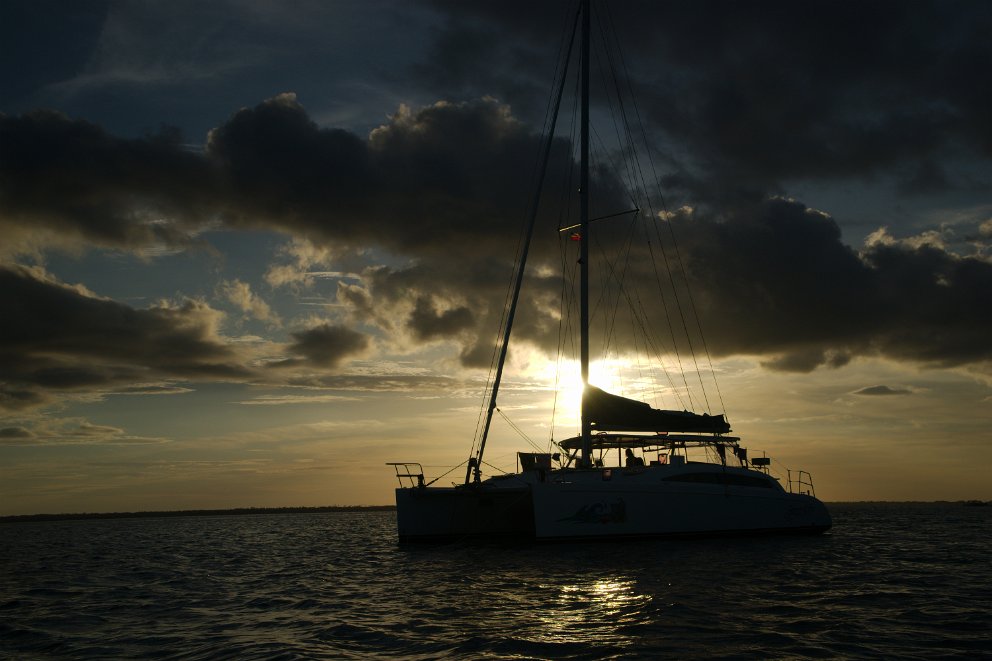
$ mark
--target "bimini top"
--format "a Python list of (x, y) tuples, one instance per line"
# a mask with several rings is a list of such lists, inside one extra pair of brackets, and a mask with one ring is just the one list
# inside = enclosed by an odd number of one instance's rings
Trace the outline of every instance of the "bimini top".
[[(632, 449), (690, 445), (705, 446), (715, 445), (736, 446), (740, 437), (678, 434), (637, 435), (631, 434), (608, 434), (602, 433), (591, 436), (591, 450), (623, 449), (630, 448)], [(579, 436), (566, 439), (557, 444), (563, 449), (568, 451), (581, 449), (583, 439)]]
[(732, 430), (723, 415), (698, 414), (687, 411), (673, 411), (653, 409), (646, 403), (608, 393), (594, 386), (587, 385), (583, 394), (583, 409), (594, 431), (650, 432), (726, 433)]

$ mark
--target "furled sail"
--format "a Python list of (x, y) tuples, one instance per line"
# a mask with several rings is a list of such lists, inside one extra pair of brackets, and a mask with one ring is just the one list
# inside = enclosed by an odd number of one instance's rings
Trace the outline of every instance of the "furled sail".
[(583, 410), (594, 431), (665, 432), (727, 433), (731, 430), (723, 415), (698, 414), (687, 411), (674, 411), (654, 409), (646, 403), (608, 393), (594, 386), (586, 385), (583, 396)]

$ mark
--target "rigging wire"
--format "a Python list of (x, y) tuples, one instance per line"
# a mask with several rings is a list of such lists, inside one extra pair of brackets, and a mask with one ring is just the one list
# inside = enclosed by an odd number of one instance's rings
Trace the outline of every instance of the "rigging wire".
[[(637, 289), (634, 290), (634, 299), (629, 290), (623, 289), (622, 293), (631, 312), (631, 320), (632, 324), (636, 323), (642, 334), (646, 345), (650, 348), (659, 364), (664, 365), (663, 349), (654, 345), (652, 334), (649, 329), (650, 325), (645, 305), (641, 301)], [(681, 397), (669, 370), (665, 369), (663, 371), (668, 380), (674, 396), (681, 403)]]
[[(627, 88), (632, 92), (629, 74), (612, 20), (612, 15), (607, 15), (611, 29), (612, 41), (607, 33), (605, 20), (601, 19), (597, 24), (599, 28), (613, 79), (618, 101), (619, 113), (623, 123), (632, 161), (635, 165), (641, 182), (642, 189), (647, 193), (647, 184), (634, 146), (633, 133), (623, 99), (620, 82), (617, 76), (618, 65), (612, 53), (616, 52), (624, 71)], [(695, 349), (683, 306), (679, 296), (678, 287), (665, 245), (657, 231), (657, 223), (654, 224), (667, 273), (672, 286), (672, 291), (686, 340), (707, 410), (710, 409), (709, 400), (698, 364)], [(710, 369), (720, 399), (721, 407), (725, 408), (722, 397), (712, 364), (712, 358), (706, 344), (699, 317), (688, 281), (687, 272), (679, 250), (673, 227), (669, 222), (669, 228), (678, 268), (684, 277), (684, 285), (688, 302)], [(664, 211), (668, 215), (666, 203), (663, 192), (657, 184), (658, 178), (651, 151), (648, 147), (647, 154), (653, 177)], [(631, 99), (642, 137), (647, 145), (647, 138), (634, 95), (630, 93)], [(684, 370), (681, 366), (681, 357), (678, 352), (676, 343), (676, 355), (691, 404), (692, 396)], [(672, 317), (666, 303), (663, 301), (670, 324)], [(646, 195), (650, 209), (652, 199)], [(670, 328), (674, 344), (674, 328)], [(651, 207), (651, 217), (657, 217)], [(657, 276), (660, 291), (664, 291)], [(653, 248), (649, 242), (648, 246), (653, 255)]]
[(496, 410), (508, 425), (522, 437), (535, 451), (542, 452), (543, 449), (539, 446), (517, 425), (497, 406)]
[[(613, 52), (620, 47), (613, 48), (601, 18), (597, 23), (601, 36), (602, 46), (613, 82), (613, 88), (617, 98), (617, 108), (612, 114), (617, 135), (621, 133), (616, 121), (618, 115), (622, 121), (624, 138), (619, 140), (621, 151), (626, 150), (627, 159), (631, 180), (631, 188), (638, 188), (645, 198), (650, 216), (655, 217), (651, 196), (647, 194), (647, 185), (637, 152), (616, 73), (617, 68)], [(655, 256), (653, 244), (648, 236), (646, 243), (651, 259), (656, 283), (664, 311), (678, 367), (689, 402), (690, 408), (694, 408), (692, 392), (687, 379), (673, 323), (673, 315), (668, 303), (661, 277), (657, 269), (658, 261)], [(679, 298), (672, 267), (663, 243), (658, 237), (665, 267), (675, 300), (674, 305), (679, 314), (694, 364), (695, 356)], [(613, 109), (611, 95), (606, 95)], [(603, 83), (608, 88), (609, 84)]]
[[(526, 221), (522, 226), (518, 236), (514, 262), (506, 292), (497, 333), (497, 340), (494, 344), (489, 371), (470, 452), (470, 456), (475, 456), (477, 447), (482, 447), (483, 424), (488, 407), (487, 403), (496, 386), (495, 381), (498, 368), (499, 357), (502, 353), (503, 337), (510, 314), (509, 308), (517, 272), (520, 267), (526, 248), (525, 243), (528, 232)], [(561, 31), (555, 72), (553, 77), (554, 83), (550, 89), (546, 105), (540, 144), (544, 145), (546, 140), (550, 140), (554, 124), (556, 90), (563, 79), (567, 68), (567, 62), (571, 46), (570, 34), (574, 39), (574, 27), (570, 30), (566, 27)], [(542, 177), (540, 171), (543, 158), (539, 149), (532, 166), (532, 188), (535, 188)], [(522, 217), (527, 217), (527, 213), (522, 213)]]
[[(668, 225), (679, 268), (686, 275), (685, 280), (686, 293), (702, 346), (719, 400), (722, 411), (726, 414), (726, 409), (713, 363), (711, 353), (708, 348), (702, 326), (692, 292), (688, 284), (688, 277), (675, 234), (673, 225), (669, 220)], [(628, 67), (621, 48), (617, 47), (616, 50), (623, 72), (637, 124), (646, 146), (648, 144), (646, 131), (633, 91)], [(660, 181), (650, 148), (645, 148), (652, 174), (652, 179), (666, 216), (669, 214), (665, 197), (660, 185)], [(613, 17), (607, 4), (605, 12), (606, 19), (609, 23), (609, 29), (614, 41), (619, 42)], [(702, 383), (702, 376), (697, 366), (697, 373), (704, 396), (706, 391)], [(604, 43), (608, 41), (604, 37)], [(688, 340), (688, 329), (686, 331)], [(693, 357), (695, 362), (695, 353)]]
[[(597, 241), (597, 247), (602, 255), (602, 259), (608, 268), (603, 277), (603, 298), (605, 298), (610, 280), (615, 280), (618, 292), (626, 292), (624, 284), (630, 263), (634, 224), (631, 224), (623, 247), (619, 252), (623, 255), (615, 261), (623, 260), (623, 265), (618, 275), (616, 265), (607, 256), (602, 244)], [(615, 297), (612, 313), (604, 316), (605, 329), (603, 345), (603, 355), (608, 354), (612, 341), (616, 336), (615, 332), (621, 299), (619, 295)], [(619, 362), (620, 351), (619, 340), (615, 345), (615, 351)], [(636, 214), (632, 217), (636, 220)]]
[[(682, 408), (695, 409), (694, 395), (687, 370), (690, 365), (695, 372), (705, 408), (710, 411), (710, 400), (697, 353), (704, 354), (723, 410), (725, 406), (690, 284), (684, 260), (676, 238), (673, 223), (668, 222), (669, 240), (662, 239), (660, 218), (671, 218), (651, 149), (647, 145), (647, 132), (635, 99), (629, 71), (612, 16), (607, 7), (605, 16), (598, 12), (596, 24), (603, 39), (595, 54), (605, 63), (598, 71), (603, 87), (611, 91), (605, 97), (618, 147), (608, 150), (599, 131), (593, 125), (592, 134), (601, 158), (611, 165), (635, 207), (637, 198), (646, 199), (647, 223), (632, 222), (617, 256), (609, 258), (595, 233), (579, 240), (593, 240), (607, 270), (602, 276), (600, 295), (592, 311), (604, 319), (603, 356), (614, 350), (619, 358), (619, 303), (622, 295), (631, 309), (629, 321), (639, 374), (643, 377), (639, 348), (643, 345), (646, 354), (654, 353), (675, 399)], [(553, 443), (562, 367), (568, 347), (575, 345), (572, 309), (575, 303), (574, 266), (570, 257), (568, 235), (558, 242), (563, 275), (559, 306), (557, 364), (549, 445)], [(660, 303), (665, 315), (671, 352), (667, 350), (661, 325), (651, 324), (638, 282), (630, 280), (632, 257), (637, 244), (635, 227), (643, 228), (644, 246), (650, 258), (657, 298), (652, 305)], [(673, 356), (682, 383), (676, 386), (671, 369), (666, 368), (666, 355)], [(573, 104), (570, 143), (575, 150), (575, 108)], [(568, 203), (559, 208), (559, 227), (568, 226), (560, 220), (571, 208)], [(612, 306), (604, 301), (611, 291), (617, 294)], [(574, 152), (565, 179), (571, 181)], [(635, 134), (645, 143), (644, 148), (638, 148)], [(660, 202), (661, 214), (655, 210), (654, 197)], [(654, 393), (664, 399), (665, 390), (661, 388)], [(646, 151), (647, 167), (642, 162)], [(632, 98), (625, 103), (625, 93)]]
[[(601, 295), (595, 304), (594, 313), (598, 315), (598, 311), (605, 306), (604, 302), (611, 288), (611, 278), (616, 281), (618, 289), (627, 300), (634, 314), (631, 318), (632, 327), (640, 327), (647, 347), (654, 345), (654, 352), (676, 400), (680, 400), (682, 388), (676, 387), (670, 370), (664, 368), (664, 352), (651, 340), (652, 334), (644, 313), (646, 309), (634, 287), (636, 301), (638, 305), (634, 305), (632, 297), (625, 284), (633, 237), (632, 232), (628, 237), (625, 250), (626, 260), (622, 269), (604, 259), (611, 271), (603, 276)], [(637, 207), (635, 189), (641, 188), (640, 196), (651, 199), (646, 193), (643, 172), (640, 177), (642, 184), (637, 186), (638, 177), (633, 168), (640, 168), (636, 154), (637, 150), (633, 146), (632, 132), (629, 127), (629, 122), (625, 123), (626, 140), (622, 139), (619, 124), (614, 120), (614, 128), (621, 146), (619, 151), (606, 149), (604, 140), (595, 126), (592, 127), (593, 137), (598, 147), (600, 156), (612, 154), (612, 166), (615, 171), (627, 173), (625, 177), (632, 206)], [(574, 295), (574, 289), (568, 289), (569, 269), (564, 268), (567, 263), (567, 257), (562, 253), (563, 275), (562, 301), (560, 306), (562, 313), (559, 323), (559, 339), (558, 368), (556, 372), (556, 387), (559, 383), (561, 372), (561, 364), (563, 360), (571, 326), (563, 320), (574, 299), (569, 297), (569, 291)], [(686, 394), (690, 396), (690, 409), (691, 407), (691, 392), (681, 362), (681, 357), (672, 322), (673, 316), (668, 306), (659, 274), (655, 272), (655, 280), (666, 311), (666, 318), (672, 340), (672, 350), (676, 355)], [(614, 340), (620, 297), (617, 296), (613, 312), (604, 320), (605, 328), (603, 346), (603, 355), (607, 354)], [(623, 113), (622, 104), (618, 110), (611, 96), (606, 95), (613, 118)], [(605, 71), (601, 66), (599, 71), (604, 87), (609, 88)], [(575, 106), (573, 106), (573, 127), (571, 144), (575, 146), (574, 135), (574, 118)], [(610, 67), (615, 81), (615, 63)], [(597, 247), (603, 255), (605, 252), (597, 241)], [(608, 54), (603, 60), (612, 60), (612, 54)], [(652, 264), (657, 268), (657, 259), (652, 258)], [(619, 345), (616, 345), (615, 350), (619, 357)], [(557, 394), (555, 400), (555, 411), (557, 411)], [(637, 309), (641, 309), (641, 315), (636, 314)], [(619, 89), (619, 85), (614, 84), (615, 88)], [(669, 275), (673, 269), (668, 268)], [(618, 100), (623, 98), (618, 94)], [(552, 424), (552, 438), (554, 427)], [(590, 237), (581, 237), (587, 240)], [(618, 270), (622, 275), (617, 275)], [(560, 227), (565, 224), (559, 223)]]
[[(620, 153), (620, 160), (623, 166), (616, 165), (616, 160), (614, 160), (614, 170), (618, 171), (622, 169), (626, 169), (631, 180), (628, 184), (629, 192), (633, 192), (637, 188), (635, 178), (631, 170), (629, 163), (636, 160), (636, 154), (632, 157), (625, 154), (621, 148)], [(655, 358), (662, 367), (662, 371), (665, 375), (671, 385), (672, 391), (677, 400), (681, 402), (681, 396), (678, 389), (672, 380), (670, 371), (665, 367), (664, 352), (657, 349)], [(671, 315), (668, 310), (666, 302), (663, 298), (662, 302), (666, 312), (665, 316), (673, 342), (673, 350), (678, 358), (678, 347), (675, 338), (674, 328), (671, 324)], [(593, 133), (597, 143), (603, 153), (607, 153), (611, 150), (607, 150), (603, 141), (595, 127), (593, 127)], [(638, 308), (647, 318), (646, 309), (637, 294)], [(660, 277), (656, 274), (655, 278), (658, 285), (659, 293), (664, 298), (664, 290), (660, 282)], [(650, 338), (651, 333), (647, 330), (649, 325), (642, 326), (646, 339)], [(650, 198), (643, 189), (640, 194), (643, 198), (647, 199), (650, 207)], [(639, 211), (636, 207), (636, 200), (634, 195), (630, 195), (631, 204), (635, 206), (635, 211)], [(642, 368), (643, 364), (635, 348), (635, 355), (638, 355), (638, 365)], [(679, 370), (683, 377), (684, 382), (684, 370), (679, 362)], [(628, 212), (622, 212), (620, 213), (611, 215), (623, 215)], [(650, 237), (646, 241), (646, 245), (650, 244)], [(656, 260), (652, 257), (652, 263), (656, 264)], [(628, 294), (625, 295), (630, 303), (630, 298)], [(612, 110), (612, 100), (607, 96), (610, 101)], [(619, 356), (619, 346), (616, 349)], [(686, 383), (686, 388), (688, 392), (688, 384)], [(631, 251), (630, 246), (626, 250)], [(663, 400), (663, 392), (660, 394)], [(616, 128), (616, 121), (613, 126)], [(684, 404), (679, 404), (684, 408)], [(656, 396), (660, 393), (655, 392)], [(619, 304), (619, 297), (617, 301)], [(632, 314), (634, 310), (632, 307)]]
[(444, 473), (436, 477), (432, 480), (426, 483), (424, 486), (429, 486), (433, 484), (442, 478), (468, 463), (468, 459), (451, 468)]

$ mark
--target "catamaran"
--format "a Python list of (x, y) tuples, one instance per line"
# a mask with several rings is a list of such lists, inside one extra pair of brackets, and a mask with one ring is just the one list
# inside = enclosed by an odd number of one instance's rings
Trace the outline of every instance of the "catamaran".
[(821, 533), (833, 525), (828, 510), (815, 495), (809, 472), (789, 470), (784, 478), (773, 476), (769, 457), (751, 457), (731, 430), (725, 415), (653, 408), (647, 403), (606, 392), (590, 383), (590, 308), (589, 117), (591, 0), (580, 0), (564, 61), (568, 63), (577, 33), (580, 37), (579, 223), (565, 228), (579, 244), (579, 358), (582, 386), (579, 435), (556, 442), (556, 452), (518, 452), (518, 471), (483, 477), (484, 456), (525, 273), (527, 259), (566, 78), (562, 72), (542, 153), (542, 166), (504, 322), (480, 437), (467, 461), (463, 483), (435, 487), (436, 480), (427, 482), (420, 463), (391, 461), (400, 484), (395, 491), (400, 542), (454, 540), (478, 537), (518, 537), (542, 540), (604, 539), (701, 535), (776, 533)]

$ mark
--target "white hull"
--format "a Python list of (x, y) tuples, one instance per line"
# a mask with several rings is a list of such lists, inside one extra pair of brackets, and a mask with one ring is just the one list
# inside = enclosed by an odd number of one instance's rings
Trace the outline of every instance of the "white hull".
[(535, 538), (545, 540), (766, 533), (823, 532), (831, 527), (831, 519), (824, 505), (811, 495), (787, 493), (771, 478), (757, 471), (706, 464), (683, 466), (653, 466), (644, 468), (558, 472), (547, 481), (532, 485)]
[(755, 470), (694, 463), (678, 465), (582, 470), (530, 471), (505, 479), (467, 487), (435, 488), (401, 488), (396, 490), (399, 541), (443, 541), (475, 537), (519, 537), (543, 540), (562, 540), (736, 534), (823, 532), (831, 527), (831, 519), (824, 505), (813, 496), (786, 492), (774, 478)]

